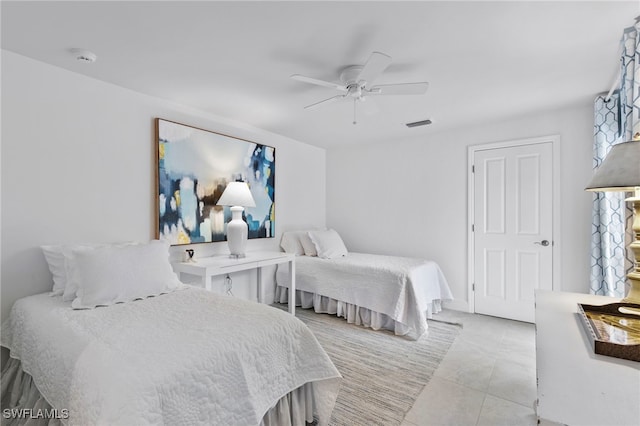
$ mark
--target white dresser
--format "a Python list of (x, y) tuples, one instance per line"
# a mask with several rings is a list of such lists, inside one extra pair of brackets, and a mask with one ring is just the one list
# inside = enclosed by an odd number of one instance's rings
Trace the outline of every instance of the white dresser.
[(640, 425), (640, 362), (626, 360), (594, 354), (578, 313), (577, 303), (596, 305), (618, 302), (617, 299), (594, 295), (545, 291), (537, 291), (535, 312), (536, 332), (536, 350), (538, 407), (537, 412), (542, 423), (551, 422), (573, 426), (586, 425), (602, 426), (625, 425)]

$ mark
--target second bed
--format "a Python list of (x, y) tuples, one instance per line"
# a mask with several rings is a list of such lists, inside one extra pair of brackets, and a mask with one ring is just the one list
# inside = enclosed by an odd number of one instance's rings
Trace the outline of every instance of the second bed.
[[(441, 310), (441, 302), (453, 299), (449, 286), (439, 266), (434, 262), (421, 259), (358, 253), (349, 253), (345, 256), (329, 259), (310, 256), (296, 256), (295, 276), (296, 280), (296, 304), (304, 308), (314, 308), (315, 312), (334, 314), (345, 318), (348, 322), (376, 329), (388, 329), (399, 335), (405, 335), (416, 340), (427, 331), (427, 319)], [(287, 267), (279, 267), (276, 276), (276, 302), (287, 303), (288, 299), (289, 271)]]

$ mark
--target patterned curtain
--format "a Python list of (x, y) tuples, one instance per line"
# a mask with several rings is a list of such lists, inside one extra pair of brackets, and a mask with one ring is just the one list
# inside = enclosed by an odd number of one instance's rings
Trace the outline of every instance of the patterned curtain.
[[(592, 222), (591, 261), (591, 293), (619, 298), (624, 297), (626, 288), (626, 275), (633, 265), (632, 254), (625, 249), (632, 240), (631, 220), (632, 216), (631, 208), (624, 201), (628, 194), (612, 192), (603, 193), (599, 192), (594, 195)], [(607, 100), (604, 95), (596, 98), (594, 105), (594, 169), (599, 166), (613, 145), (636, 138), (640, 135), (640, 23), (625, 30), (622, 38), (621, 71), (620, 88)]]
[[(591, 282), (590, 289), (592, 294), (620, 297), (624, 297), (625, 291), (625, 254), (624, 224), (625, 218), (624, 193), (614, 192), (595, 192), (594, 196), (592, 216), (591, 263)], [(620, 123), (619, 92), (614, 92), (608, 102), (605, 99), (606, 94), (597, 97), (594, 106), (594, 158), (593, 163), (594, 169), (600, 165), (613, 145), (622, 141)]]

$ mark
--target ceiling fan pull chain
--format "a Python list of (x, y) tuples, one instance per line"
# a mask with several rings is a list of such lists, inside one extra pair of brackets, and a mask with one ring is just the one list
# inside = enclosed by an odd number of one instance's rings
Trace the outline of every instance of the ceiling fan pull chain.
[(356, 117), (356, 103), (357, 99), (355, 97), (353, 100), (353, 124), (355, 125), (357, 124)]

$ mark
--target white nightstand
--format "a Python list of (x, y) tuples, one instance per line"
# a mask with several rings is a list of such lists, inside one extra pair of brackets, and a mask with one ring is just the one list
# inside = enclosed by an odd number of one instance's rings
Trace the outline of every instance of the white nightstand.
[(194, 262), (180, 262), (172, 263), (172, 267), (182, 280), (182, 274), (188, 274), (201, 277), (203, 286), (208, 290), (212, 290), (211, 279), (214, 276), (223, 275), (235, 272), (248, 270), (257, 269), (258, 279), (258, 302), (261, 302), (262, 286), (262, 267), (276, 264), (289, 263), (291, 281), (289, 289), (289, 312), (295, 316), (295, 255), (281, 252), (257, 252), (247, 252), (245, 258), (230, 258), (229, 255), (218, 255), (210, 257), (197, 258)]

